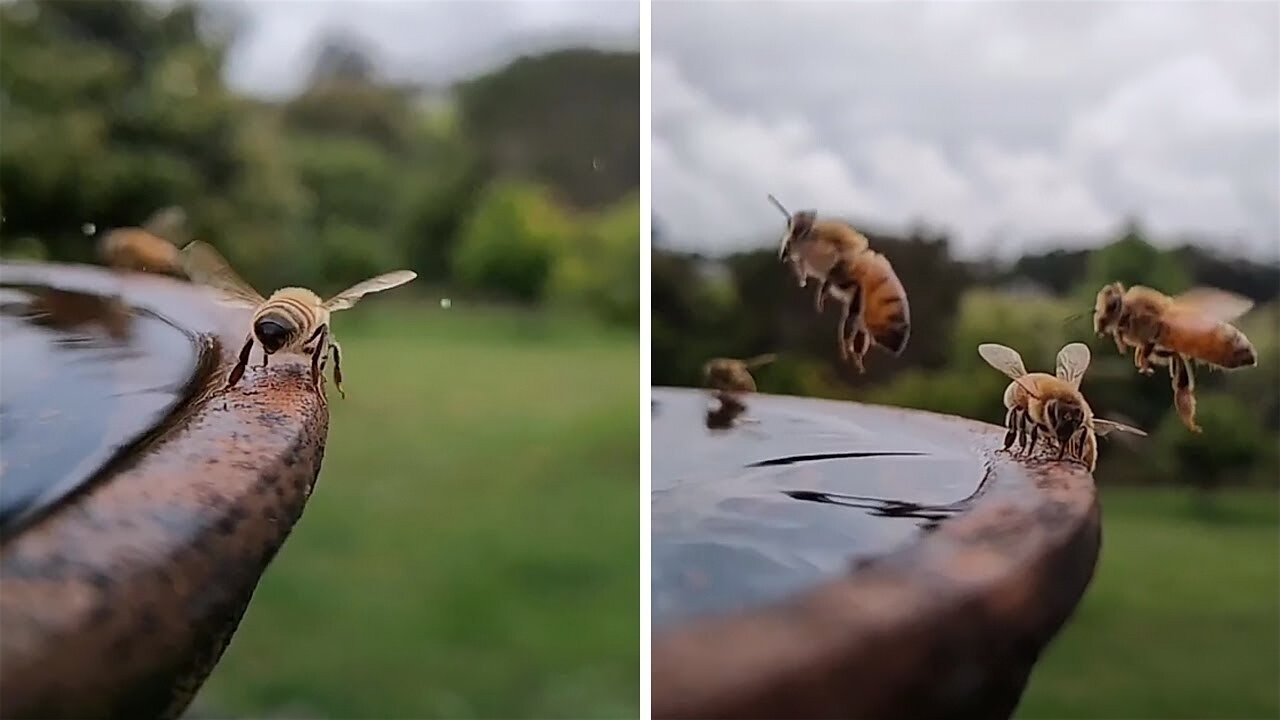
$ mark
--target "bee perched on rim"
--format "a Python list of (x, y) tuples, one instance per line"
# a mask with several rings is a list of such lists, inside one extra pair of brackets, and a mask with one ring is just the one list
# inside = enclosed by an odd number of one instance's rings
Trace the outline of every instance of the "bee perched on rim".
[(113, 229), (103, 234), (97, 245), (98, 255), (104, 265), (117, 270), (129, 270), (185, 277), (180, 259), (178, 245), (186, 220), (185, 211), (175, 206), (156, 211), (141, 227), (125, 227)]
[(771, 353), (744, 360), (732, 358), (714, 358), (705, 363), (703, 370), (704, 385), (713, 390), (723, 392), (756, 392), (757, 388), (750, 370), (773, 362), (777, 356)]
[(1257, 366), (1257, 351), (1244, 333), (1230, 323), (1253, 308), (1252, 300), (1221, 290), (1201, 286), (1171, 297), (1149, 287), (1133, 286), (1126, 290), (1120, 282), (1105, 285), (1097, 294), (1094, 311), (1094, 329), (1100, 337), (1111, 336), (1121, 354), (1134, 347), (1134, 363), (1140, 373), (1147, 375), (1154, 373), (1152, 363), (1168, 366), (1174, 393), (1174, 406), (1183, 424), (1193, 432), (1202, 432), (1195, 420), (1194, 377), (1191, 364), (1193, 360), (1217, 369), (1231, 370)]
[(859, 372), (865, 372), (865, 357), (874, 343), (896, 357), (901, 355), (908, 342), (911, 324), (907, 292), (886, 256), (871, 249), (866, 237), (845, 222), (817, 218), (816, 211), (807, 210), (791, 213), (771, 194), (767, 199), (787, 218), (787, 228), (780, 242), (778, 260), (789, 263), (800, 288), (806, 287), (810, 278), (820, 280), (815, 295), (815, 310), (821, 314), (827, 296), (840, 301), (843, 307), (837, 330), (838, 345), (842, 360), (852, 361)]
[(1079, 389), (1080, 383), (1091, 361), (1088, 345), (1076, 342), (1064, 346), (1057, 355), (1055, 374), (1028, 372), (1021, 357), (1015, 350), (1001, 344), (985, 343), (978, 346), (979, 355), (989, 364), (1013, 380), (1004, 393), (1003, 400), (1007, 410), (1005, 423), (1008, 430), (1004, 442), (1004, 449), (1008, 450), (1016, 444), (1026, 454), (1033, 452), (1039, 435), (1043, 432), (1050, 444), (1058, 447), (1058, 461), (1068, 455), (1083, 464), (1092, 472), (1096, 466), (1097, 445), (1096, 437), (1116, 430), (1146, 436), (1146, 432), (1121, 423), (1096, 418)]
[(242, 377), (255, 341), (263, 347), (262, 368), (267, 367), (269, 357), (278, 352), (300, 352), (311, 357), (311, 378), (318, 393), (324, 398), (321, 386), (328, 353), (333, 352), (335, 386), (343, 397), (340, 347), (329, 329), (330, 314), (352, 307), (365, 295), (394, 288), (416, 278), (416, 273), (404, 270), (384, 274), (357, 284), (325, 301), (311, 290), (299, 287), (280, 288), (265, 298), (239, 277), (215, 249), (199, 240), (186, 245), (181, 254), (183, 266), (192, 281), (216, 289), (228, 304), (253, 310), (249, 333), (227, 381), (226, 388), (232, 388)]

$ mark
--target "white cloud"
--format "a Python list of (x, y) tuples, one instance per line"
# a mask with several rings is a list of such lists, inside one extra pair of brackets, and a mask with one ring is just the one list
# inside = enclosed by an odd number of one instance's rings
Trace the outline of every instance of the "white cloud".
[(703, 249), (730, 249), (771, 241), (779, 220), (761, 198), (769, 190), (794, 203), (893, 227), (919, 218), (955, 230), (960, 254), (987, 253), (996, 237), (1012, 237), (1024, 248), (1100, 235), (1135, 214), (1159, 233), (1202, 232), (1246, 237), (1254, 254), (1280, 255), (1280, 9), (1273, 3), (792, 3), (663, 2), (653, 5), (654, 209), (674, 240)]

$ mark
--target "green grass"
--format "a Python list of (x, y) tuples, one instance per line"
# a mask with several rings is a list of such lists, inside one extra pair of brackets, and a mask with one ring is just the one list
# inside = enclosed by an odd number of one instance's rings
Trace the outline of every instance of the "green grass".
[(300, 522), (260, 584), (237, 635), (196, 704), (196, 713), (219, 716), (402, 717), (635, 717), (639, 698), (639, 351), (636, 333), (604, 331), (574, 320), (508, 310), (440, 309), (389, 302), (369, 302), (335, 318), (334, 329), (343, 346), (345, 401), (329, 385), (332, 414), (327, 450), (318, 485)]
[(1188, 491), (1115, 488), (1102, 492), (1103, 545), (1097, 573), (1084, 601), (1035, 669), (1017, 718), (1200, 719), (1205, 718), (1280, 718), (1280, 544), (1277, 537), (1280, 515), (1275, 491), (1230, 491), (1219, 496), (1216, 514), (1198, 513)]

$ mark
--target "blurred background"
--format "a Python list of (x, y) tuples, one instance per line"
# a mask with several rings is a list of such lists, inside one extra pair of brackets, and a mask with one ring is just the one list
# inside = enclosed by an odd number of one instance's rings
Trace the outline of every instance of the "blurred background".
[(405, 266), (419, 272), (419, 281), (337, 316), (334, 329), (344, 346), (345, 401), (335, 397), (323, 470), (305, 516), (263, 579), (233, 643), (191, 710), (193, 717), (625, 717), (638, 712), (639, 588), (638, 584), (639, 10), (637, 2), (176, 2), (7, 0), (0, 5), (0, 249), (6, 258), (95, 263), (95, 242), (109, 228), (140, 225), (161, 208), (179, 206), (187, 215), (186, 235), (212, 243), (261, 291), (296, 283), (328, 295), (372, 275)]
[[(1103, 439), (1098, 470), (1105, 538), (1097, 574), (1080, 608), (1035, 671), (1018, 715), (1025, 718), (1275, 717), (1280, 709), (1274, 681), (1280, 674), (1280, 369), (1280, 9), (1275, 3), (717, 3), (663, 2), (653, 5), (653, 384), (697, 386), (705, 359), (778, 352), (780, 359), (754, 373), (762, 392), (847, 399), (927, 409), (1002, 424), (1005, 378), (976, 355), (979, 342), (999, 341), (1018, 350), (1032, 369), (1052, 369), (1057, 350), (1069, 341), (1088, 341), (1095, 357), (1082, 387), (1097, 413), (1149, 430), (1146, 440)], [(1198, 370), (1200, 436), (1188, 433), (1175, 417), (1167, 372), (1143, 378), (1109, 340), (1094, 338), (1089, 314), (1097, 290), (1112, 280), (1150, 285), (1172, 294), (1202, 283), (1237, 292), (1257, 303), (1238, 323), (1259, 349), (1259, 367), (1231, 374)], [(775, 253), (786, 222), (765, 199), (770, 192), (786, 205), (853, 222), (892, 261), (910, 296), (913, 336), (899, 360), (873, 349), (865, 376), (840, 365), (835, 344), (836, 303), (815, 317), (812, 286), (801, 290)]]

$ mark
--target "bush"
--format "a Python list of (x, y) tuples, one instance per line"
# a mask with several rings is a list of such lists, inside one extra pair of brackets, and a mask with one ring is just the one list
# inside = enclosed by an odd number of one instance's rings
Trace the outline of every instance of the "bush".
[(632, 196), (593, 219), (557, 259), (550, 281), (548, 294), (551, 299), (558, 302), (587, 308), (607, 322), (636, 326), (639, 322), (640, 279), (639, 196)]
[(525, 302), (542, 301), (558, 255), (574, 233), (573, 223), (566, 213), (557, 205), (548, 190), (539, 186), (512, 182), (497, 182), (486, 189), (470, 217), (465, 222), (451, 262), (461, 284), (505, 298)]

